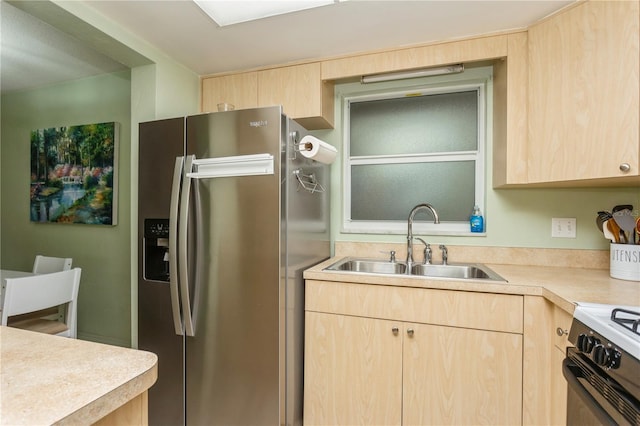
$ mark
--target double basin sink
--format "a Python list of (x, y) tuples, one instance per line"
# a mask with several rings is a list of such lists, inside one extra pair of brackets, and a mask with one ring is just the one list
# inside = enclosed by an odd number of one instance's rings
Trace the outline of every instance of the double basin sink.
[(347, 257), (325, 268), (326, 271), (334, 271), (390, 275), (418, 276), (428, 278), (453, 279), (500, 281), (506, 282), (506, 280), (486, 266), (481, 264), (452, 263), (450, 264), (427, 264), (415, 263), (408, 272), (406, 263), (396, 261), (394, 262), (382, 260)]

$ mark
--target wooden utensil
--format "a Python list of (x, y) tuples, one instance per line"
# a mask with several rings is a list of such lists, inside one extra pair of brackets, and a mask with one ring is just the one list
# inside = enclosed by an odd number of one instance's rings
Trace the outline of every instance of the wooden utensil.
[(619, 243), (621, 242), (620, 238), (621, 232), (621, 230), (617, 224), (614, 219), (610, 219), (606, 221), (606, 226), (608, 230), (611, 234), (615, 243)]
[(610, 219), (604, 222), (603, 231), (605, 238), (612, 242), (619, 242), (619, 234), (617, 235), (612, 232), (609, 222), (614, 222), (613, 219)]

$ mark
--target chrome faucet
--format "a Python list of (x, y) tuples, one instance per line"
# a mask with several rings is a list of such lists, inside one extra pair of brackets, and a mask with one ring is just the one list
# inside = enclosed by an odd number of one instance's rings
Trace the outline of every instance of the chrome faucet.
[(417, 212), (423, 209), (430, 210), (434, 218), (434, 224), (438, 224), (440, 223), (438, 215), (435, 209), (430, 204), (426, 203), (422, 203), (415, 206), (411, 211), (408, 218), (407, 248), (407, 273), (410, 273), (411, 268), (414, 262), (413, 259), (413, 229), (412, 231), (414, 217)]

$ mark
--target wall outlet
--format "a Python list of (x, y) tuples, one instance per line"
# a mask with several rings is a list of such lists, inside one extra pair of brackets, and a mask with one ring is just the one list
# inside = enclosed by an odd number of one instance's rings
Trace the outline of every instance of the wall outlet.
[(551, 236), (555, 238), (576, 238), (576, 218), (552, 218), (552, 227)]

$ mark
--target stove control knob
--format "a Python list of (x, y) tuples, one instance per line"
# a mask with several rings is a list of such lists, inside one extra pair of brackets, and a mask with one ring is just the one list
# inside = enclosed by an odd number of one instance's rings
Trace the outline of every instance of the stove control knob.
[(588, 336), (585, 334), (579, 334), (577, 342), (577, 346), (580, 351), (587, 354), (591, 353), (594, 347), (600, 343), (598, 339), (592, 336)]
[(582, 352), (584, 352), (584, 349), (587, 337), (585, 334), (581, 333), (578, 337), (577, 340), (576, 345), (578, 349)]
[(593, 353), (592, 358), (595, 363), (599, 365), (607, 368), (611, 367), (615, 360), (614, 357), (614, 352), (615, 352), (601, 344), (597, 344), (593, 349)]
[(610, 357), (610, 362), (608, 368), (612, 369), (616, 369), (620, 367), (620, 366), (622, 355), (619, 351), (614, 349)]

